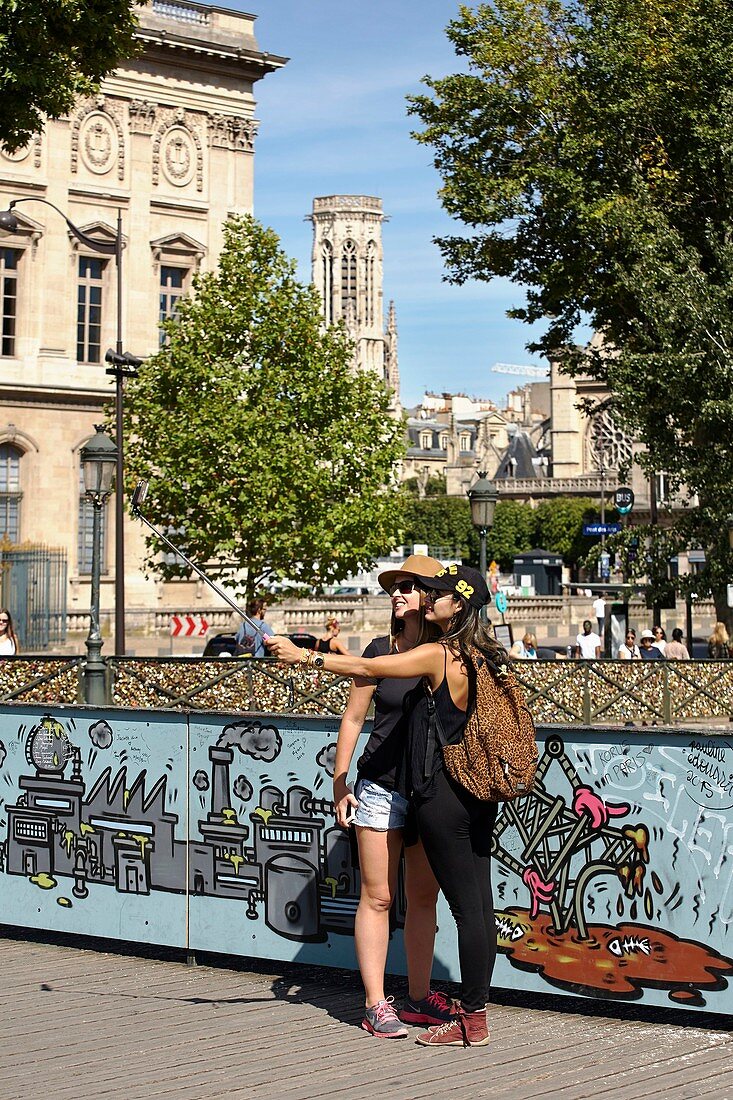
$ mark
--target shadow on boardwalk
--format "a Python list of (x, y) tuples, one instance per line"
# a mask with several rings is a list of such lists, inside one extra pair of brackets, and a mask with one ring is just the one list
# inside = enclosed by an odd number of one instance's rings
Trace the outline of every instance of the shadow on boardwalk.
[[(339, 1100), (376, 1096), (414, 1100), (449, 1091), (452, 1096), (529, 1100), (535, 1098), (634, 1100), (660, 1094), (673, 1100), (702, 1095), (720, 1100), (733, 1100), (733, 1048), (727, 1019), (644, 1007), (498, 992), (490, 1012), (493, 1043), (481, 1049), (424, 1050), (409, 1040), (378, 1042), (360, 1030), (363, 1004), (359, 977), (348, 971), (201, 955), (196, 966), (185, 966), (185, 953), (170, 949), (29, 933), (6, 928), (0, 942), (0, 1012), (4, 1021), (0, 1055), (0, 1100), (41, 1097), (45, 1100), (88, 1100), (100, 1098), (206, 1100), (229, 1097), (310, 1100), (338, 1091)], [(404, 993), (404, 982), (395, 978), (389, 990), (399, 1001)]]

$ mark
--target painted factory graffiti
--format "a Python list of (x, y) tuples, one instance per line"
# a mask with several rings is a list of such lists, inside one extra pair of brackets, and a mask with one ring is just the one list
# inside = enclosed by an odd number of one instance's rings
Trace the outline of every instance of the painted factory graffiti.
[[(63, 879), (73, 879), (71, 893), (78, 902), (88, 897), (90, 884), (108, 885), (121, 893), (145, 895), (158, 890), (240, 900), (246, 917), (257, 921), (262, 906), (265, 924), (282, 937), (305, 942), (322, 942), (330, 931), (352, 934), (359, 889), (358, 869), (352, 864), (350, 837), (333, 822), (327, 829), (326, 817), (333, 818), (333, 805), (295, 782), (285, 791), (270, 783), (261, 786), (255, 806), (253, 785), (244, 773), (230, 779), (236, 753), (254, 762), (272, 763), (282, 751), (282, 736), (274, 725), (245, 720), (225, 725), (215, 744), (208, 747), (209, 770), (198, 769), (191, 779), (195, 791), (209, 794), (209, 812), (198, 821), (197, 837), (188, 841), (175, 833), (181, 816), (167, 810), (167, 774), (150, 780), (144, 768), (130, 782), (127, 767), (106, 766), (89, 788), (83, 776), (82, 753), (62, 721), (47, 714), (27, 733), (24, 755), (36, 774), (19, 776), (20, 796), (7, 807), (7, 837), (0, 850), (0, 869), (26, 877), (41, 888), (52, 889)], [(105, 720), (88, 726), (91, 765), (114, 743), (114, 731)], [(318, 747), (316, 765), (332, 775), (333, 744)]]
[[(361, 882), (349, 834), (336, 825), (329, 799), (337, 722), (326, 718), (238, 717), (65, 709), (46, 715), (38, 708), (0, 708), (0, 921), (264, 957), (354, 966), (352, 933)], [(576, 730), (559, 733), (546, 729), (536, 788), (528, 798), (501, 807), (494, 842), (496, 919), (499, 944), (496, 985), (697, 1008), (733, 1013), (733, 747), (722, 737), (703, 738), (677, 733)], [(454, 925), (441, 900), (435, 960), (438, 977), (458, 977)], [(404, 972), (404, 895), (400, 880), (390, 953), (391, 969)]]

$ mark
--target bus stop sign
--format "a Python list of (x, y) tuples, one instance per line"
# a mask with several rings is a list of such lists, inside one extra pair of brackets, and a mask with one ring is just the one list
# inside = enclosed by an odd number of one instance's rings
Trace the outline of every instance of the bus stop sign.
[(635, 497), (632, 489), (627, 487), (618, 487), (614, 494), (614, 501), (617, 511), (622, 515), (628, 514), (631, 510), (634, 503)]

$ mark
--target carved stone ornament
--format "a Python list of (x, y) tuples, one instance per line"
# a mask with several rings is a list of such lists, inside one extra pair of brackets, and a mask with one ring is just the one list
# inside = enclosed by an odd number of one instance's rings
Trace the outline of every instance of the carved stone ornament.
[(152, 134), (156, 120), (156, 105), (146, 100), (135, 99), (130, 102), (129, 107), (129, 124), (131, 133)]
[(125, 154), (125, 145), (120, 116), (121, 104), (101, 95), (87, 101), (76, 114), (72, 128), (71, 155), (71, 172), (75, 175), (78, 171), (80, 148), (85, 167), (97, 174), (105, 174), (113, 168), (116, 160), (118, 180), (124, 180)]
[(252, 119), (212, 113), (209, 117), (209, 143), (211, 147), (219, 148), (250, 153), (254, 152), (255, 138), (259, 123)]
[(119, 143), (117, 133), (112, 120), (104, 114), (99, 112), (94, 112), (86, 117), (80, 129), (80, 142), (82, 159), (86, 167), (91, 171), (97, 174), (105, 174), (112, 169), (119, 153)]
[(184, 111), (180, 107), (174, 111), (166, 111), (154, 137), (152, 163), (152, 186), (159, 186), (161, 166), (165, 179), (175, 187), (185, 187), (195, 179), (197, 192), (203, 191), (203, 155), (201, 138)]
[(27, 143), (13, 152), (3, 149), (1, 150), (3, 159), (16, 163), (19, 163), (23, 161), (29, 156), (31, 149), (31, 142)]

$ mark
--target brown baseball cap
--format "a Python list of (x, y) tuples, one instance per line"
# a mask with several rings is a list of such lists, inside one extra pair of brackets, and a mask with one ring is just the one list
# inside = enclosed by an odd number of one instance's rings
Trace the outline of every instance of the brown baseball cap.
[(443, 564), (435, 558), (425, 555), (410, 555), (400, 567), (387, 570), (379, 574), (378, 583), (387, 593), (398, 576), (404, 574), (415, 576), (433, 577), (443, 569)]

